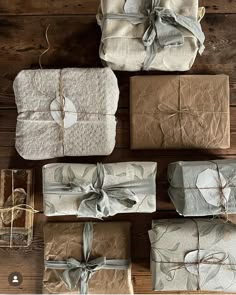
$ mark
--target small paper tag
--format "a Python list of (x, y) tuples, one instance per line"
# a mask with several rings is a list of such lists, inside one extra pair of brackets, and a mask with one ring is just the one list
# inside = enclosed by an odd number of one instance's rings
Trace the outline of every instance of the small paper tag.
[(231, 191), (230, 187), (227, 187), (227, 182), (222, 173), (216, 171), (212, 169), (206, 169), (206, 170), (199, 174), (198, 176), (196, 185), (199, 190), (206, 201), (208, 203), (214, 206), (219, 206), (222, 196), (220, 191), (221, 187), (223, 187), (222, 191), (225, 199), (228, 202)]
[(126, 0), (126, 2), (124, 6), (124, 9), (125, 13), (139, 13), (143, 12), (144, 8), (144, 5), (145, 1), (143, 0)]
[[(199, 272), (199, 268), (200, 266), (200, 270), (203, 274), (204, 271), (205, 273), (204, 268), (208, 268), (209, 265), (213, 266), (215, 265), (217, 266), (221, 261), (225, 261), (227, 257), (227, 254), (222, 251), (222, 252), (217, 251), (217, 252), (212, 251), (208, 250), (195, 250), (186, 254), (184, 261), (185, 265), (185, 268), (191, 273), (197, 276)], [(199, 260), (201, 262), (199, 266), (198, 264)]]
[[(50, 111), (52, 116), (54, 120), (58, 125), (62, 126), (62, 122), (63, 122), (63, 126), (65, 129), (70, 127), (74, 125), (77, 121), (77, 113), (76, 108), (72, 101), (70, 99), (66, 98), (65, 99), (65, 104), (63, 109), (62, 107), (60, 99), (61, 98), (55, 98), (57, 99), (53, 100), (50, 106)], [(64, 108), (65, 116), (63, 121), (62, 119), (62, 111)]]

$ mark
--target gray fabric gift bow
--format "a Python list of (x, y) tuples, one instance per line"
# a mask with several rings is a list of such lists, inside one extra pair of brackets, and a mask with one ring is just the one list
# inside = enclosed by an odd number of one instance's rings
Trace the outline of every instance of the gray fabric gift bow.
[(83, 234), (83, 253), (85, 261), (81, 262), (73, 258), (70, 258), (66, 261), (45, 261), (45, 267), (49, 269), (54, 269), (65, 270), (62, 274), (61, 278), (64, 283), (69, 290), (72, 291), (79, 285), (79, 294), (87, 294), (89, 282), (92, 276), (98, 271), (102, 269), (107, 270), (125, 270), (129, 269), (130, 265), (130, 260), (114, 259), (107, 260), (106, 257), (100, 257), (89, 261), (90, 256), (92, 247), (93, 237), (93, 223), (85, 223)]
[(147, 56), (144, 62), (143, 69), (148, 70), (155, 57), (157, 53), (158, 48), (173, 47), (182, 46), (184, 43), (184, 37), (181, 28), (187, 30), (193, 34), (197, 39), (199, 43), (199, 53), (202, 54), (205, 48), (203, 44), (205, 40), (205, 36), (198, 21), (192, 17), (188, 17), (180, 15), (169, 9), (160, 6), (160, 0), (150, 0), (145, 3), (147, 14), (147, 16), (142, 14), (137, 13), (129, 14), (106, 14), (102, 17), (105, 19), (113, 19), (124, 20), (129, 21), (134, 24), (139, 24), (144, 23), (148, 20), (149, 25), (142, 38), (143, 43), (146, 49)]
[[(68, 189), (67, 190), (73, 193), (82, 193), (83, 199), (80, 204), (78, 210), (78, 217), (90, 217), (102, 219), (102, 218), (114, 215), (118, 212), (116, 209), (117, 205), (122, 205), (126, 208), (131, 208), (138, 204), (139, 200), (137, 194), (156, 194), (155, 181), (150, 177), (143, 179), (135, 180), (113, 185), (104, 185), (105, 176), (105, 172), (104, 165), (98, 162), (97, 167), (96, 174), (94, 174), (92, 183), (89, 187), (81, 185), (75, 182), (70, 183), (69, 186), (64, 186), (64, 190)], [(52, 185), (51, 191), (48, 187), (46, 193), (55, 193), (56, 189), (55, 190)]]

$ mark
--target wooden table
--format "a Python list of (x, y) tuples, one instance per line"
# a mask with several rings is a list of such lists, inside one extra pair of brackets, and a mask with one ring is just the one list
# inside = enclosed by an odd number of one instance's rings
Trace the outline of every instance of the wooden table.
[[(38, 68), (38, 62), (39, 56), (47, 46), (45, 39), (45, 30), (48, 24), (51, 24), (49, 36), (52, 47), (43, 60), (44, 68), (83, 67), (100, 67), (101, 63), (98, 55), (98, 51), (101, 34), (95, 18), (99, 0), (0, 0), (0, 168), (34, 168), (36, 179), (36, 193), (35, 197), (36, 207), (41, 212), (35, 216), (35, 229), (34, 242), (29, 248), (25, 250), (0, 248), (0, 293), (42, 293), (43, 257), (43, 239), (42, 228), (47, 219), (43, 214), (42, 207), (41, 166), (47, 163), (56, 161), (67, 162), (81, 162), (96, 163), (97, 161), (112, 162), (133, 160), (154, 161), (158, 162), (157, 192), (158, 212), (151, 214), (118, 215), (111, 220), (127, 220), (133, 223), (132, 236), (133, 283), (136, 293), (152, 293), (149, 266), (149, 255), (150, 249), (147, 232), (150, 228), (152, 219), (178, 217), (167, 195), (167, 185), (166, 172), (168, 163), (179, 160), (198, 160), (224, 158), (235, 158), (236, 152), (236, 0), (201, 0), (201, 5), (206, 6), (207, 14), (202, 23), (206, 36), (206, 51), (202, 57), (198, 57), (194, 66), (189, 73), (194, 74), (226, 74), (230, 75), (231, 97), (231, 148), (227, 150), (206, 150), (194, 151), (190, 150), (172, 151), (130, 151), (129, 146), (129, 77), (135, 73), (117, 72), (121, 93), (118, 112), (117, 143), (114, 152), (108, 157), (72, 158), (56, 159), (49, 161), (25, 161), (17, 153), (14, 148), (15, 129), (17, 112), (12, 87), (12, 83), (17, 73), (23, 69)], [(8, 275), (15, 270), (23, 274), (23, 284), (19, 287), (9, 286)], [(72, 221), (77, 221), (77, 218), (65, 217), (61, 218), (50, 218), (47, 220)]]

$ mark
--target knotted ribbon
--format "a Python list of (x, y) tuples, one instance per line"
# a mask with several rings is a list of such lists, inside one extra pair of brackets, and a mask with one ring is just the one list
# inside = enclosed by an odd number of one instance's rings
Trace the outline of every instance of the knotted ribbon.
[[(139, 203), (139, 199), (137, 194), (156, 194), (155, 180), (152, 176), (145, 179), (140, 179), (132, 181), (128, 181), (123, 183), (111, 185), (105, 185), (105, 169), (103, 164), (99, 163), (98, 162), (96, 171), (93, 176), (93, 180), (90, 187), (81, 185), (76, 182), (71, 182), (69, 186), (65, 185), (63, 190), (69, 189), (67, 190), (73, 193), (82, 193), (83, 199), (80, 204), (78, 210), (78, 217), (90, 217), (102, 219), (102, 218), (114, 215), (118, 212), (116, 210), (117, 204), (122, 205), (126, 208), (131, 208)], [(55, 190), (52, 185), (50, 189), (50, 187), (46, 189), (46, 193), (56, 193), (56, 188)], [(63, 189), (62, 186), (59, 190)]]
[(98, 20), (101, 24), (105, 19), (115, 19), (128, 21), (134, 24), (139, 24), (148, 22), (148, 27), (144, 34), (142, 38), (143, 43), (146, 49), (146, 58), (144, 62), (143, 69), (148, 70), (156, 55), (159, 48), (172, 47), (182, 46), (184, 43), (184, 37), (183, 33), (180, 29), (185, 29), (194, 35), (197, 39), (199, 43), (199, 53), (202, 54), (204, 50), (204, 45), (205, 37), (200, 24), (197, 19), (191, 18), (193, 17), (188, 17), (178, 14), (171, 10), (160, 6), (160, 0), (150, 0), (146, 6), (147, 15), (143, 14), (135, 13), (105, 14), (103, 17), (102, 21)]
[(81, 294), (87, 294), (88, 292), (89, 282), (92, 276), (98, 271), (102, 269), (106, 270), (110, 269), (115, 270), (127, 270), (130, 266), (130, 260), (115, 259), (107, 260), (106, 257), (101, 257), (91, 260), (89, 260), (92, 248), (93, 236), (93, 223), (85, 223), (83, 234), (83, 250), (84, 260), (85, 261), (81, 262), (73, 258), (70, 258), (65, 261), (45, 261), (45, 267), (51, 269), (65, 269), (61, 277), (62, 280), (68, 289), (72, 292), (79, 284), (79, 288), (78, 292)]

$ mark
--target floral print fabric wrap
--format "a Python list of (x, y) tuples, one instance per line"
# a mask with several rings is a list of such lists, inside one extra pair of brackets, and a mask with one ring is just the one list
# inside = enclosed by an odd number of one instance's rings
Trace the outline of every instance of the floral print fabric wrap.
[(157, 291), (193, 291), (199, 290), (204, 291), (219, 291), (236, 292), (236, 256), (235, 252), (236, 238), (236, 226), (218, 219), (214, 220), (204, 219), (173, 219), (171, 220), (163, 220), (153, 221), (152, 230), (149, 231), (149, 235), (151, 244), (151, 266), (153, 289)]

